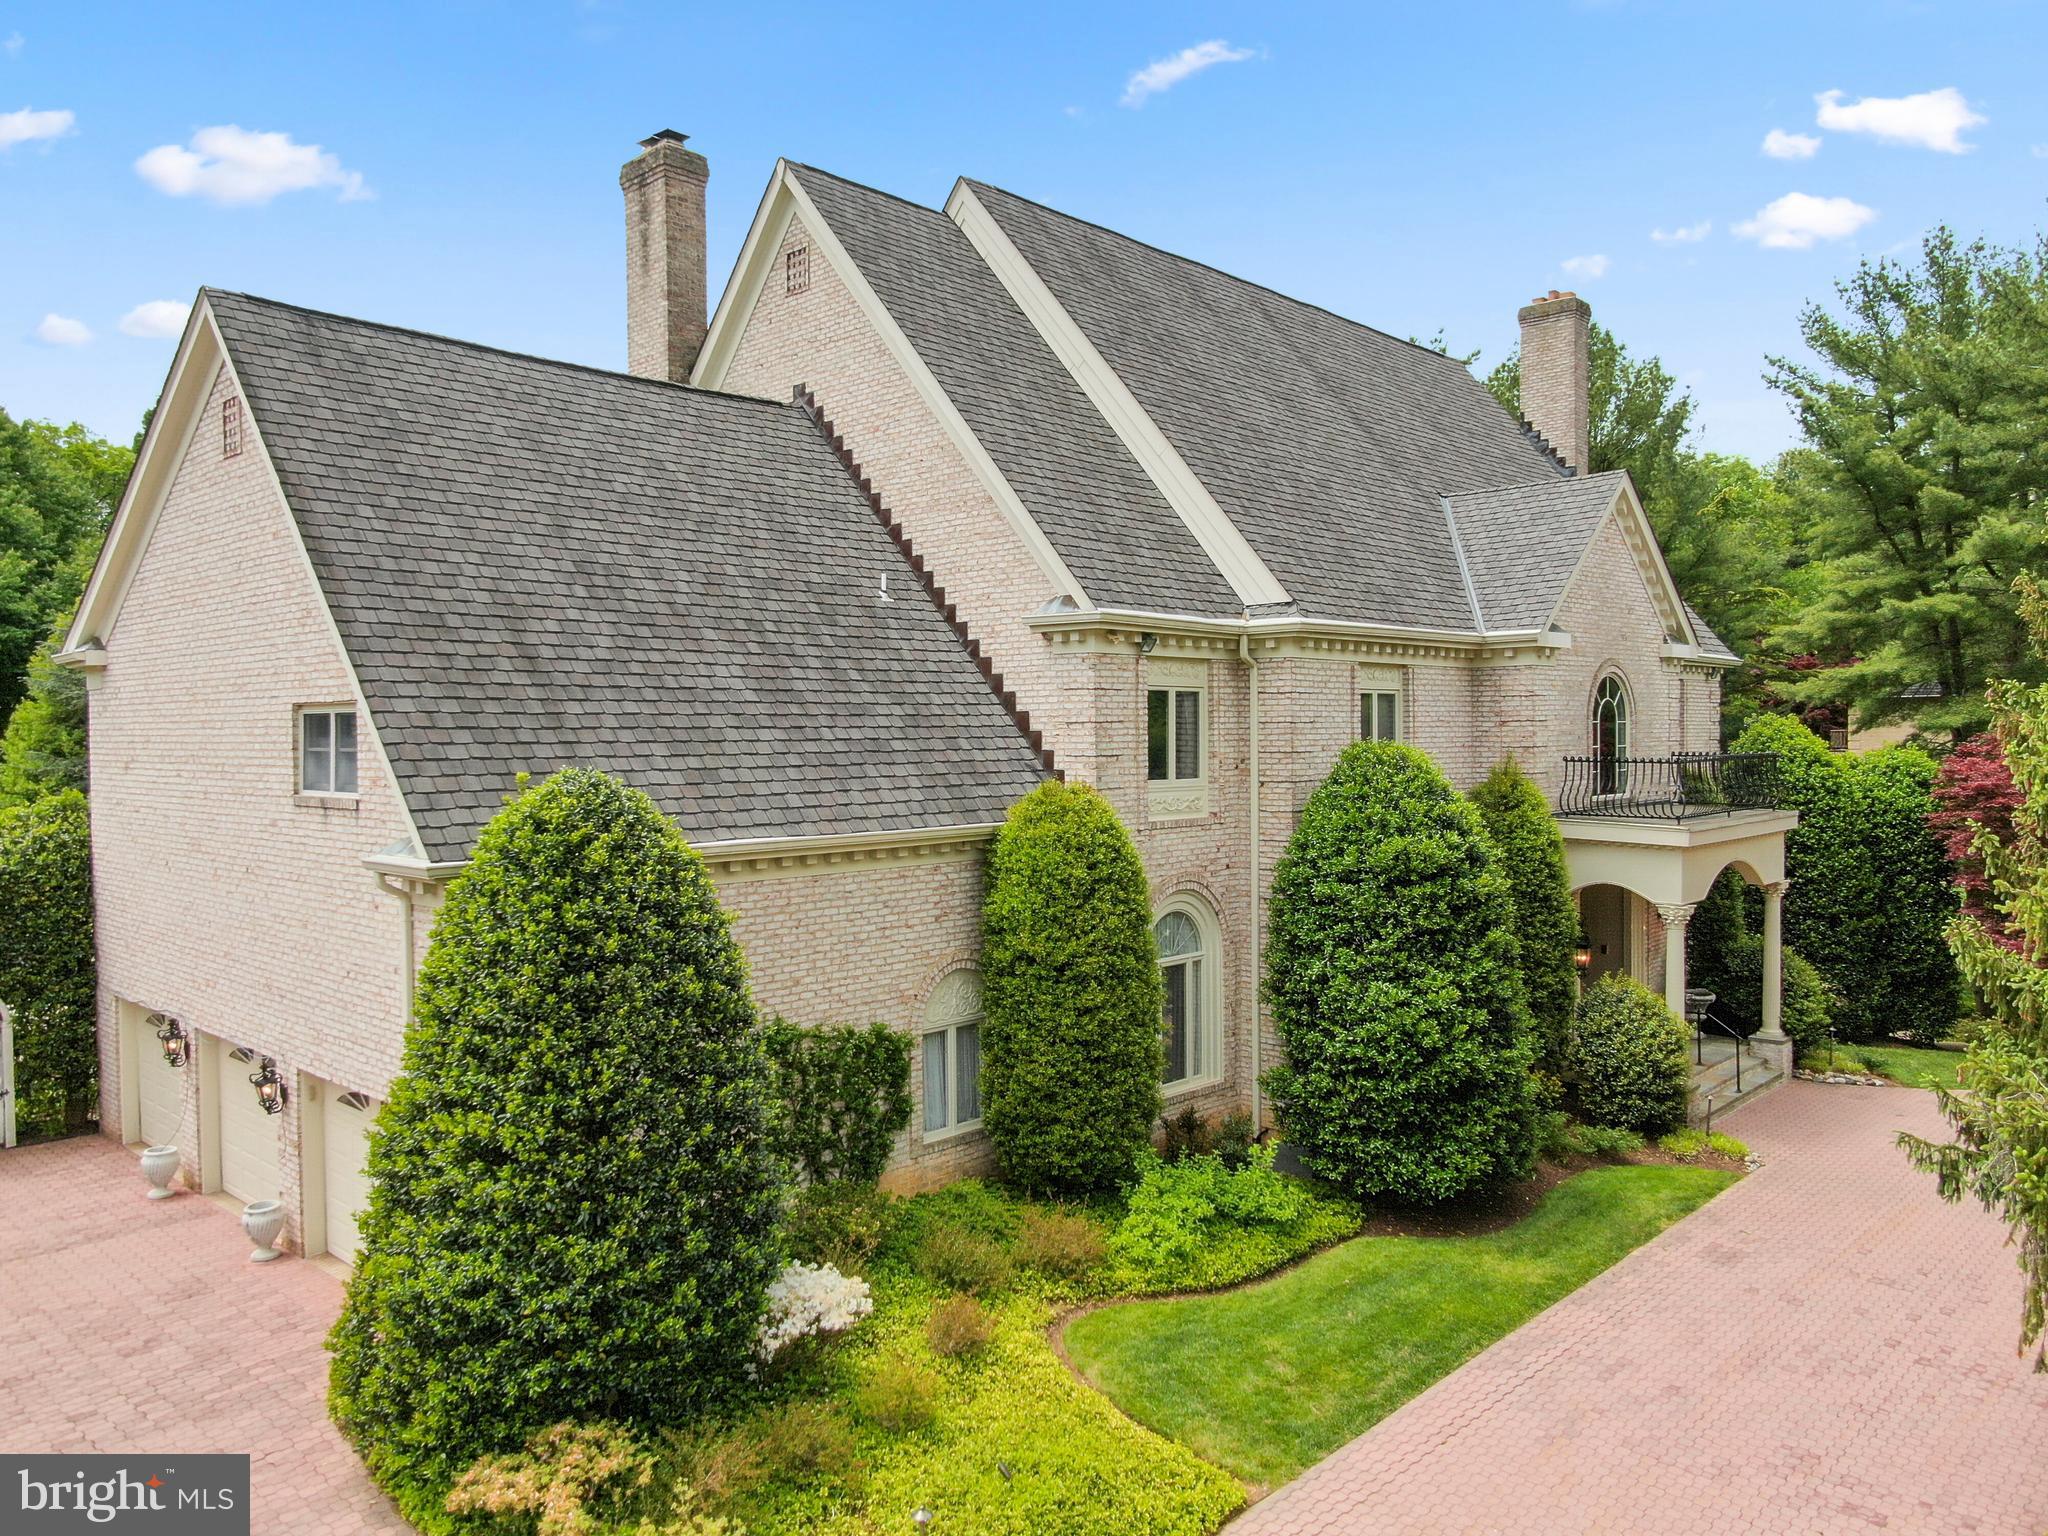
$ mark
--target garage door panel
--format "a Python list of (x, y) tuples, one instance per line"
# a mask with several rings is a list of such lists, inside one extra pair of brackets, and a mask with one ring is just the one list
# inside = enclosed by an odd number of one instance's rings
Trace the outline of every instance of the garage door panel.
[(218, 1065), (217, 1091), (220, 1183), (225, 1192), (246, 1202), (281, 1198), (277, 1119), (265, 1113), (249, 1080), (258, 1063), (236, 1059), (231, 1047), (223, 1046), (215, 1052)]
[(130, 1057), (138, 1082), (139, 1135), (146, 1146), (175, 1143), (179, 1135), (183, 1111), (183, 1069), (170, 1066), (164, 1058), (161, 1045), (145, 1018), (135, 1022), (131, 1030)]
[(362, 1095), (329, 1090), (324, 1097), (324, 1171), (325, 1175), (327, 1250), (352, 1262), (360, 1245), (359, 1221), (368, 1206), (370, 1188), (367, 1171), (368, 1134), (380, 1106)]

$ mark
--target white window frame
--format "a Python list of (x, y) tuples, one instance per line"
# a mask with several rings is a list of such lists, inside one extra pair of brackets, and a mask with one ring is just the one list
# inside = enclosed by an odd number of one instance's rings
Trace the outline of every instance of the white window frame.
[[(1595, 680), (1590, 701), (1588, 751), (1594, 760), (1594, 792), (1601, 797), (1619, 797), (1628, 794), (1631, 774), (1629, 768), (1634, 720), (1632, 690), (1625, 675), (1617, 668), (1602, 669)], [(1613, 684), (1613, 696), (1619, 704), (1615, 714), (1617, 750), (1612, 759), (1616, 764), (1610, 780), (1600, 764), (1609, 758), (1602, 750), (1601, 721), (1604, 697), (1609, 684)]]
[[(1197, 819), (1208, 816), (1210, 776), (1207, 771), (1212, 748), (1213, 724), (1209, 706), (1208, 671), (1206, 662), (1155, 659), (1145, 670), (1139, 726), (1150, 817), (1155, 820)], [(1180, 777), (1180, 699), (1194, 697), (1196, 726), (1196, 774)], [(1152, 778), (1151, 747), (1151, 713), (1154, 694), (1166, 695), (1165, 778)]]
[(1188, 992), (1196, 1011), (1196, 1035), (1194, 1054), (1204, 1067), (1184, 1078), (1169, 1081), (1164, 1078), (1166, 1023), (1162, 1013), (1161, 1028), (1162, 1058), (1162, 1097), (1170, 1099), (1210, 1088), (1224, 1080), (1224, 1033), (1221, 1006), (1221, 926), (1206, 902), (1191, 894), (1172, 898), (1154, 914), (1154, 933), (1171, 914), (1188, 917), (1200, 941), (1197, 954), (1160, 958), (1163, 989), (1167, 968), (1193, 966)]
[[(294, 727), (295, 760), (294, 779), (297, 794), (308, 798), (351, 801), (359, 798), (362, 760), (362, 736), (360, 715), (353, 705), (314, 705), (300, 707), (296, 712)], [(308, 781), (309, 749), (307, 739), (307, 722), (316, 719), (328, 720), (328, 744), (326, 748), (326, 784), (320, 787)], [(338, 788), (336, 736), (336, 722), (343, 718), (349, 719), (352, 739), (349, 751), (353, 783), (349, 788)]]
[[(1360, 691), (1360, 722), (1359, 739), (1366, 741), (1388, 741), (1397, 742), (1403, 739), (1401, 694), (1398, 688), (1367, 688)], [(1392, 708), (1392, 734), (1379, 735), (1379, 704), (1381, 700), (1390, 701)]]
[[(982, 1026), (981, 981), (978, 972), (967, 966), (950, 972), (933, 987), (926, 1006), (924, 1026), (919, 1035), (917, 1115), (922, 1144), (939, 1143), (979, 1131), (983, 1123), (979, 1090), (981, 1061), (980, 1034)], [(935, 1036), (944, 1038), (946, 1123), (936, 1129), (928, 1126), (926, 1068), (928, 1044)], [(975, 1030), (977, 1070), (976, 1114), (970, 1119), (959, 1119), (959, 1036), (963, 1027)]]

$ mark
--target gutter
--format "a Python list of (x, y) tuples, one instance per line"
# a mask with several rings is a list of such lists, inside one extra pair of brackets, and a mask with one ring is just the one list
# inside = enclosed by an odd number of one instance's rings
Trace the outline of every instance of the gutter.
[(1337, 620), (1304, 618), (1292, 613), (1222, 618), (1137, 609), (1099, 608), (1042, 611), (1029, 616), (1026, 622), (1036, 632), (1100, 628), (1115, 628), (1171, 635), (1214, 638), (1253, 637), (1262, 641), (1297, 640), (1308, 642), (1329, 641), (1438, 648), (1443, 651), (1475, 655), (1532, 650), (1551, 652), (1569, 647), (1572, 638), (1562, 631), (1535, 628), (1486, 632), (1396, 626)]

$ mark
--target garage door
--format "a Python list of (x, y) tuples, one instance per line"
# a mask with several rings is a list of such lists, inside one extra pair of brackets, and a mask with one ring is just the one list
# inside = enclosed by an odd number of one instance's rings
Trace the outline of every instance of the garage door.
[(224, 1043), (214, 1054), (218, 1073), (217, 1094), (221, 1189), (244, 1202), (281, 1198), (278, 1147), (278, 1119), (264, 1113), (249, 1076), (261, 1066), (260, 1058), (251, 1058)]
[(324, 1097), (324, 1156), (327, 1250), (344, 1259), (353, 1261), (359, 1245), (358, 1220), (368, 1204), (369, 1188), (366, 1165), (368, 1132), (379, 1109), (378, 1103), (359, 1093), (329, 1089)]
[(129, 1058), (138, 1077), (139, 1134), (144, 1144), (151, 1146), (176, 1143), (182, 1118), (182, 1081), (184, 1069), (170, 1066), (165, 1060), (161, 1043), (154, 1032), (161, 1015), (143, 1014), (134, 1019)]

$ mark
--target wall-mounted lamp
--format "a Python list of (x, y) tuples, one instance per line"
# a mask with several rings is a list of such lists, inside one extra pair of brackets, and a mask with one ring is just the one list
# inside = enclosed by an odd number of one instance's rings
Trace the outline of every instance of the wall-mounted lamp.
[(1592, 953), (1590, 947), (1581, 944), (1575, 951), (1574, 959), (1577, 969), (1583, 972), (1590, 968)]
[(179, 1021), (167, 1015), (154, 1015), (156, 1022), (155, 1034), (160, 1043), (166, 1064), (173, 1068), (183, 1068), (189, 1057), (189, 1041)]
[(1158, 634), (1151, 632), (1143, 632), (1140, 637), (1139, 644), (1141, 653), (1149, 655), (1156, 649), (1158, 642)]
[(249, 1075), (249, 1081), (255, 1086), (259, 1101), (265, 1113), (274, 1115), (281, 1112), (287, 1100), (287, 1092), (282, 1076), (278, 1071), (272, 1058), (264, 1056), (258, 1071)]

